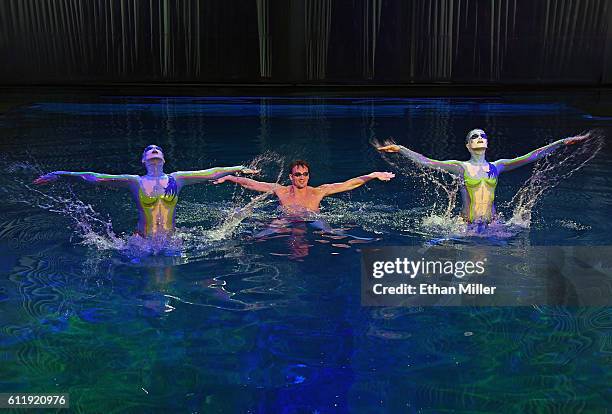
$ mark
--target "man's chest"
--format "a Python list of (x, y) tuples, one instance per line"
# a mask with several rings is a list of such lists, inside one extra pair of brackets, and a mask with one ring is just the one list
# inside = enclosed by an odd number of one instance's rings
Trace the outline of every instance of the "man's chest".
[(290, 188), (278, 193), (279, 198), (283, 204), (292, 204), (303, 205), (318, 204), (320, 202), (321, 198), (317, 191), (313, 189), (309, 189), (306, 191), (292, 191)]

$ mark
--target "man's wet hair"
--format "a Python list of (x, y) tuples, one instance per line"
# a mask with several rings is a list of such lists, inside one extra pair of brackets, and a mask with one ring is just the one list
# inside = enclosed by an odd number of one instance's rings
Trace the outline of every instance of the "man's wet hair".
[(289, 167), (289, 171), (291, 174), (295, 166), (296, 167), (305, 167), (309, 170), (307, 171), (310, 172), (310, 166), (306, 161), (302, 160), (296, 160), (292, 162)]

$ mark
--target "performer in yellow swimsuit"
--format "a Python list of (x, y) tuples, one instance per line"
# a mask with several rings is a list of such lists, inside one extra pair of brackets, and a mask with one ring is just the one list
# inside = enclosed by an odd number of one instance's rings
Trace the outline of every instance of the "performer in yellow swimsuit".
[(389, 153), (399, 153), (409, 158), (416, 163), (426, 167), (442, 169), (463, 178), (463, 185), (461, 189), (463, 208), (462, 214), (469, 223), (488, 223), (495, 219), (494, 197), (499, 174), (503, 172), (509, 171), (536, 161), (555, 151), (563, 145), (574, 144), (588, 139), (591, 135), (585, 134), (559, 140), (530, 152), (522, 156), (510, 159), (501, 159), (491, 163), (486, 160), (485, 153), (488, 147), (488, 137), (482, 129), (474, 129), (466, 135), (466, 146), (471, 155), (469, 161), (462, 161), (452, 160), (440, 161), (428, 158), (405, 147), (396, 144), (392, 141), (387, 141), (382, 145), (377, 145), (377, 151)]
[(104, 184), (128, 188), (131, 192), (139, 211), (138, 233), (144, 237), (172, 233), (175, 228), (175, 209), (178, 199), (178, 194), (184, 185), (216, 180), (226, 175), (240, 172), (249, 174), (256, 172), (243, 166), (227, 167), (218, 167), (205, 170), (191, 171), (180, 171), (165, 175), (163, 169), (165, 161), (162, 149), (155, 145), (148, 145), (142, 155), (142, 162), (147, 171), (146, 175), (142, 176), (134, 175), (114, 175), (91, 172), (80, 172), (56, 171), (43, 175), (33, 182), (37, 184), (45, 184), (56, 180), (62, 176), (80, 178), (87, 182), (97, 184)]

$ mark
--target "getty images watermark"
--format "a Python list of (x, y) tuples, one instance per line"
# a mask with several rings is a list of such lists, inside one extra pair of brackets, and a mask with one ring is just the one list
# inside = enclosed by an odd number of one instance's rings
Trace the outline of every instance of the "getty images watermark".
[[(380, 279), (386, 276), (397, 275), (404, 276), (412, 280), (420, 276), (428, 277), (437, 276), (452, 276), (459, 279), (472, 275), (484, 275), (487, 258), (478, 261), (428, 260), (423, 259), (415, 260), (405, 258), (397, 258), (393, 261), (375, 261), (372, 265), (372, 278)], [(493, 294), (496, 288), (495, 286), (487, 286), (481, 283), (463, 283), (447, 286), (429, 282), (422, 283), (400, 283), (394, 286), (386, 286), (382, 283), (375, 283), (372, 288), (373, 293), (377, 295), (395, 294), (406, 295), (434, 295), (479, 294)]]
[(526, 247), (516, 248), (493, 246), (470, 246), (454, 247), (435, 246), (431, 247), (392, 247), (363, 249), (362, 254), (362, 304), (368, 306), (518, 306), (541, 305), (593, 306), (608, 306), (612, 304), (612, 249), (608, 247)]

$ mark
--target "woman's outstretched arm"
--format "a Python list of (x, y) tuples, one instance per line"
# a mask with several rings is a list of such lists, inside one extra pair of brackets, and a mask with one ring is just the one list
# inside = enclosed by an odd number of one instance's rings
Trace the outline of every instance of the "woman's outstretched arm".
[(556, 151), (562, 146), (575, 144), (581, 142), (590, 138), (590, 133), (586, 133), (580, 135), (558, 140), (552, 143), (536, 149), (522, 156), (510, 159), (502, 159), (498, 160), (493, 163), (496, 167), (499, 173), (512, 170), (537, 161)]
[(400, 145), (395, 144), (392, 140), (388, 140), (381, 144), (374, 142), (376, 149), (381, 152), (392, 153), (399, 153), (420, 165), (428, 168), (441, 169), (460, 176), (464, 170), (462, 162), (455, 160), (451, 160), (441, 161), (429, 158), (425, 156)]
[(81, 179), (89, 183), (98, 184), (104, 184), (118, 186), (124, 186), (128, 187), (131, 185), (138, 184), (139, 177), (136, 175), (116, 175), (92, 172), (55, 171), (41, 176), (33, 182), (38, 185), (45, 184), (55, 181), (61, 177), (73, 177)]
[(231, 174), (239, 172), (245, 174), (256, 174), (258, 171), (250, 169), (244, 166), (235, 166), (231, 167), (216, 167), (204, 170), (190, 171), (180, 171), (170, 174), (176, 179), (179, 186), (194, 184), (210, 181), (214, 181)]
[(214, 184), (221, 184), (227, 181), (232, 182), (241, 186), (249, 190), (261, 192), (274, 192), (278, 188), (282, 186), (276, 183), (262, 182), (247, 178), (243, 177), (237, 177), (232, 175), (228, 175), (215, 181)]

